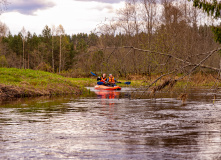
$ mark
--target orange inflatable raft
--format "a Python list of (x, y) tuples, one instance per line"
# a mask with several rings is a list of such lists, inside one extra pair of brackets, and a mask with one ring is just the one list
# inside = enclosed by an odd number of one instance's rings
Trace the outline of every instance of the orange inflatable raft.
[(97, 85), (96, 84), (95, 89), (100, 90), (121, 90), (121, 87), (117, 86), (112, 86), (114, 87), (110, 86), (101, 85)]

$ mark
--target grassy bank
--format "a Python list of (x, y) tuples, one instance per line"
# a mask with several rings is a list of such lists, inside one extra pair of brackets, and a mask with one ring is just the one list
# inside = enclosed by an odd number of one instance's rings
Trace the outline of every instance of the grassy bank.
[(68, 78), (55, 74), (42, 71), (38, 71), (26, 69), (26, 70), (22, 69), (10, 68), (0, 68), (0, 97), (27, 97), (34, 96), (51, 95), (72, 94), (82, 94), (82, 93), (85, 89), (84, 90), (84, 85), (87, 81), (88, 85), (91, 82), (89, 81), (85, 79), (76, 79)]
[[(96, 77), (84, 78), (70, 78), (64, 77), (60, 75), (42, 71), (31, 70), (27, 69), (26, 70), (22, 69), (10, 68), (0, 68), (0, 97), (26, 97), (47, 95), (51, 95), (74, 94), (81, 94), (87, 90), (83, 87), (89, 86), (93, 87), (96, 83)], [(177, 87), (183, 87), (188, 85), (190, 87), (203, 87), (220, 86), (220, 82), (212, 75), (205, 75), (198, 73), (192, 76), (177, 82), (175, 85)], [(117, 79), (122, 82), (131, 81), (131, 87), (136, 87), (147, 86), (153, 82), (158, 76), (154, 77), (153, 75), (151, 78), (146, 76), (134, 76), (130, 80), (124, 79)], [(170, 77), (164, 77), (157, 82), (154, 86), (162, 84), (165, 80)], [(118, 85), (124, 87), (127, 86), (123, 83)], [(179, 77), (173, 77), (177, 79)]]
[[(185, 87), (187, 86), (191, 88), (192, 87), (200, 87), (198, 88), (205, 87), (211, 87), (215, 86), (217, 87), (221, 87), (221, 79), (216, 75), (218, 74), (203, 74), (199, 72), (199, 73), (192, 74), (191, 76), (188, 76), (183, 79), (176, 82), (174, 86), (175, 87)], [(131, 85), (129, 86), (136, 87), (147, 86), (151, 84), (153, 82), (161, 76), (159, 75), (154, 75), (150, 77), (146, 76), (131, 76)], [(161, 84), (164, 83), (165, 80), (172, 79), (178, 79), (184, 75), (178, 75), (180, 76), (175, 76), (169, 77), (171, 76), (166, 76), (158, 80), (153, 86), (156, 86)]]

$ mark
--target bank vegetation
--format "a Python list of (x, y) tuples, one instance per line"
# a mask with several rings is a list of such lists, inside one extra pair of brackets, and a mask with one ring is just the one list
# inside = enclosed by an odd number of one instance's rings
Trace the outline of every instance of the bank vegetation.
[(82, 84), (86, 84), (83, 79), (77, 79), (67, 78), (60, 75), (43, 71), (39, 71), (28, 69), (6, 68), (0, 68), (0, 98), (10, 98), (31, 97), (43, 96), (64, 95), (71, 94), (76, 95), (80, 95), (87, 91), (86, 90)]

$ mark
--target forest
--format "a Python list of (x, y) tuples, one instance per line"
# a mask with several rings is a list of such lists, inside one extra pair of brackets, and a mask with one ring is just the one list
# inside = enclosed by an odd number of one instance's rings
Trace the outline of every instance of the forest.
[(181, 74), (189, 71), (193, 66), (199, 66), (198, 71), (215, 72), (219, 72), (220, 68), (220, 56), (217, 51), (209, 57), (205, 58), (209, 52), (219, 47), (219, 43), (216, 42), (212, 29), (214, 25), (219, 26), (218, 22), (198, 9), (193, 6), (192, 2), (187, 1), (149, 0), (127, 0), (123, 8), (117, 11), (116, 16), (101, 23), (90, 33), (80, 33), (71, 35), (67, 35), (62, 25), (57, 26), (45, 26), (42, 30), (41, 34), (32, 33), (23, 27), (19, 33), (12, 35), (5, 24), (1, 23), (0, 46), (0, 66), (12, 68), (35, 69), (63, 74), (68, 72), (70, 77), (88, 77), (91, 71), (99, 74), (103, 72), (115, 74), (118, 77), (127, 77), (130, 75), (146, 75), (172, 73), (176, 70), (176, 74)]

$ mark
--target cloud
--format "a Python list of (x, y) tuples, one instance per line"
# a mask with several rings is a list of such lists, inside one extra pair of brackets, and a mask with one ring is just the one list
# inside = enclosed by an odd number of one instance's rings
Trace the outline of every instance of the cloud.
[(7, 12), (15, 11), (20, 13), (23, 14), (29, 15), (33, 15), (35, 11), (40, 10), (42, 10), (56, 6), (54, 5), (56, 4), (51, 1), (47, 0), (11, 0), (10, 2), (9, 0), (9, 5), (7, 7)]
[(73, 0), (77, 2), (78, 2), (82, 3), (80, 2), (85, 2), (86, 5), (86, 3), (89, 4), (95, 4), (90, 6), (92, 7), (87, 8), (90, 9), (100, 11), (106, 11), (107, 13), (111, 13), (115, 12), (115, 8), (117, 7), (113, 7), (117, 5), (118, 5), (123, 2), (125, 2), (125, 0)]
[(100, 11), (107, 10), (108, 10), (108, 13), (112, 13), (114, 10), (113, 6), (111, 5), (104, 5), (100, 6), (102, 5), (97, 6), (99, 5), (89, 8), (91, 9)]
[(76, 0), (74, 1), (88, 2), (95, 2), (108, 3), (112, 4), (115, 3), (119, 3), (125, 0)]

